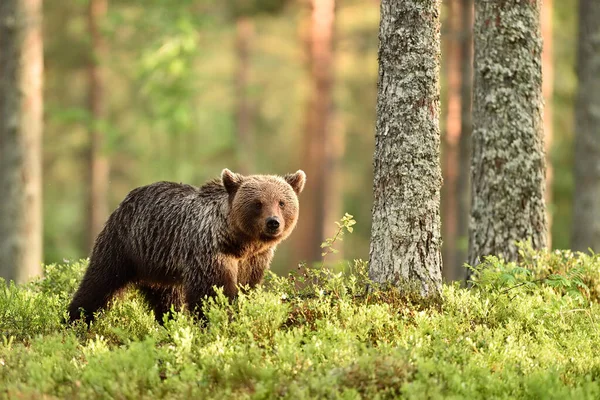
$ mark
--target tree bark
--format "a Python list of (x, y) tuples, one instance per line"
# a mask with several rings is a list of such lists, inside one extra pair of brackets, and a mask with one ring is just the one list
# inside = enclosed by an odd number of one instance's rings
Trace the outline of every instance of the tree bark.
[(320, 246), (324, 239), (323, 235), (325, 220), (326, 186), (330, 183), (327, 174), (326, 161), (327, 157), (326, 149), (332, 116), (333, 62), (333, 38), (335, 11), (335, 0), (311, 0), (312, 8), (307, 49), (310, 69), (310, 80), (311, 84), (306, 119), (303, 155), (304, 169), (307, 175), (307, 182), (302, 197), (302, 216), (299, 220), (297, 230), (297, 258), (310, 262), (318, 261), (321, 257), (321, 250)]
[(96, 237), (102, 229), (108, 215), (108, 191), (109, 169), (108, 160), (104, 151), (104, 133), (101, 122), (106, 118), (106, 105), (104, 93), (105, 89), (105, 78), (102, 63), (106, 58), (106, 45), (100, 31), (101, 21), (105, 18), (107, 10), (107, 0), (90, 0), (88, 7), (88, 23), (91, 41), (92, 54), (88, 68), (89, 90), (89, 110), (91, 118), (90, 130), (89, 163), (90, 188), (88, 194), (88, 249), (92, 248)]
[(474, 78), (472, 180), (472, 199), (469, 253), (469, 263), (474, 266), (486, 255), (500, 255), (510, 262), (518, 258), (518, 250), (515, 242), (530, 239), (534, 248), (544, 248), (547, 244), (547, 230), (544, 197), (545, 167), (543, 147), (542, 114), (542, 87), (541, 64), (542, 44), (540, 30), (540, 0), (525, 1), (515, 0), (489, 0), (475, 2), (475, 26), (474, 35), (475, 55)]
[(575, 182), (572, 239), (572, 246), (573, 250), (586, 251), (589, 247), (596, 252), (600, 250), (600, 204), (598, 200), (600, 196), (600, 23), (600, 3), (596, 0), (580, 0), (579, 7), (579, 33), (577, 69), (579, 85), (576, 103), (575, 140)]
[(423, 296), (439, 296), (441, 286), (440, 190), (442, 181), (439, 156), (440, 141), (439, 116), (440, 11), (440, 2), (436, 0), (382, 0), (379, 36), (379, 72), (374, 165), (374, 195), (370, 258), (370, 278), (377, 282), (388, 282), (401, 286), (415, 286)]
[(41, 140), (43, 121), (43, 47), (41, 26), (42, 14), (42, 4), (40, 0), (1, 0), (0, 5), (0, 191), (2, 198), (0, 205), (0, 276), (8, 280), (24, 282), (34, 276), (41, 274), (42, 253), (41, 160)]
[(543, 123), (545, 144), (546, 162), (545, 198), (546, 204), (548, 231), (548, 237), (547, 246), (551, 248), (552, 217), (553, 201), (552, 193), (553, 179), (553, 167), (551, 158), (553, 138), (553, 82), (554, 78), (553, 65), (553, 7), (552, 0), (544, 0), (541, 10), (541, 25), (543, 41), (542, 60), (542, 89), (544, 101), (544, 106)]
[(254, 31), (254, 26), (250, 17), (243, 16), (236, 19), (236, 37), (235, 42), (236, 64), (235, 82), (236, 104), (236, 122), (238, 158), (238, 168), (239, 172), (245, 175), (253, 172), (254, 141), (252, 137), (252, 112), (250, 102), (248, 95), (248, 88), (250, 77), (250, 50), (252, 38)]

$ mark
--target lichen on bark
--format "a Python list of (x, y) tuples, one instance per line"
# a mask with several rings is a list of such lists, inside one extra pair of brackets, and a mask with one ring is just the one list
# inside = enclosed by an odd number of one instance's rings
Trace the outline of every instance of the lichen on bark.
[(440, 0), (382, 0), (379, 39), (379, 70), (376, 137), (374, 160), (374, 194), (372, 230), (370, 253), (370, 276), (374, 281), (398, 284), (416, 284), (423, 296), (438, 296), (441, 286), (440, 190), (441, 186), (439, 110), (440, 14)]
[(476, 265), (483, 256), (493, 254), (502, 256), (508, 260), (516, 260), (518, 256), (516, 241), (531, 240), (533, 248), (545, 248), (547, 241), (547, 227), (544, 198), (544, 176), (545, 170), (542, 122), (542, 96), (540, 10), (540, 0), (483, 0), (475, 2), (474, 44), (475, 48), (472, 151), (472, 200), (469, 248), (469, 264)]

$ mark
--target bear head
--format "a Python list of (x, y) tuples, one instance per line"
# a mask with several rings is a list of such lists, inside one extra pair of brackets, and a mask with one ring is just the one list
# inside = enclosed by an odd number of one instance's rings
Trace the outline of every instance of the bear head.
[(252, 239), (264, 242), (278, 242), (286, 238), (292, 231), (296, 225), (299, 213), (299, 205), (298, 196), (304, 188), (306, 176), (302, 170), (281, 177), (273, 175), (255, 175), (245, 176), (223, 169), (221, 176), (222, 182), (229, 196), (230, 214), (230, 221), (237, 230)]

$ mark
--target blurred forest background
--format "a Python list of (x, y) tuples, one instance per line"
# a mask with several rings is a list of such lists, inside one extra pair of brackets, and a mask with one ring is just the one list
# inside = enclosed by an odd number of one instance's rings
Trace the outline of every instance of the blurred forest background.
[[(372, 194), (372, 164), (376, 110), (379, 1), (370, 0), (246, 0), (242, 1), (176, 0), (82, 0), (45, 2), (43, 32), (45, 64), (43, 162), (44, 263), (87, 257), (97, 227), (132, 188), (162, 179), (200, 185), (226, 167), (242, 173), (288, 173), (304, 168), (308, 175), (307, 190), (302, 194), (300, 223), (297, 230), (280, 247), (272, 268), (279, 273), (295, 268), (299, 261), (319, 259), (319, 244), (337, 230), (335, 223), (346, 211), (357, 219), (356, 230), (337, 246), (340, 259), (368, 258)], [(472, 2), (465, 0), (444, 0), (442, 26), (442, 157), (445, 182), (442, 197), (445, 279), (463, 278), (460, 266), (466, 260), (468, 199), (468, 112), (470, 77)], [(574, 102), (576, 91), (577, 1), (544, 1), (543, 10), (544, 63), (548, 154), (553, 173), (549, 173), (552, 248), (569, 248), (571, 225)]]

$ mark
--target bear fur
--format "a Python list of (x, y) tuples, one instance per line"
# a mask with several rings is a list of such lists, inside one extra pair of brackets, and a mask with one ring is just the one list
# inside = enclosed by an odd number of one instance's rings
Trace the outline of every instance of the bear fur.
[(132, 190), (110, 216), (103, 229), (96, 239), (84, 277), (68, 308), (70, 321), (78, 320), (82, 312), (88, 324), (94, 319), (94, 312), (104, 307), (119, 292), (130, 284), (135, 285), (151, 306), (159, 323), (172, 306), (178, 309), (184, 304), (201, 317), (201, 302), (205, 296), (214, 296), (213, 286), (222, 287), (226, 296), (231, 299), (235, 298), (239, 285), (255, 286), (260, 283), (273, 257), (277, 244), (289, 236), (296, 224), (299, 213), (298, 196), (304, 188), (306, 177), (302, 170), (284, 176), (266, 175), (243, 176), (224, 169), (219, 180), (213, 180), (200, 187), (168, 182), (158, 182)]

